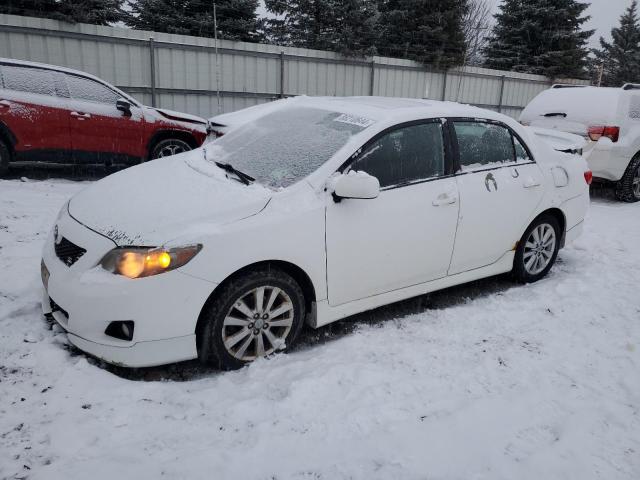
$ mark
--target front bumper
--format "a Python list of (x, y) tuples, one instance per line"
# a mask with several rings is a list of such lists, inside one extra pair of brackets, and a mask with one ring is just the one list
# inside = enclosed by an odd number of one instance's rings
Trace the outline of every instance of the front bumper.
[[(177, 270), (150, 277), (133, 280), (109, 273), (96, 266), (104, 255), (116, 246), (112, 241), (78, 223), (65, 212), (57, 221), (58, 234), (87, 250), (79, 260), (68, 268), (55, 254), (53, 234), (47, 239), (42, 260), (49, 274), (43, 293), (42, 305), (43, 313), (50, 315), (67, 331), (70, 342), (85, 352), (111, 363), (131, 367), (153, 366), (191, 359), (197, 357), (195, 330), (200, 311), (216, 284), (184, 274)], [(111, 337), (104, 332), (112, 321), (134, 321), (133, 338), (129, 341)]]

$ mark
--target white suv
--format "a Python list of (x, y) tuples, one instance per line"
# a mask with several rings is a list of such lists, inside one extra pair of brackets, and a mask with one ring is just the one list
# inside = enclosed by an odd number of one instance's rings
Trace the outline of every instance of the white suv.
[(596, 180), (615, 182), (616, 197), (620, 200), (630, 202), (640, 201), (640, 84), (626, 84), (620, 88), (613, 88), (567, 85), (555, 85), (539, 94), (529, 103), (520, 116), (520, 122), (525, 125), (554, 129), (581, 135), (590, 139), (583, 152)]

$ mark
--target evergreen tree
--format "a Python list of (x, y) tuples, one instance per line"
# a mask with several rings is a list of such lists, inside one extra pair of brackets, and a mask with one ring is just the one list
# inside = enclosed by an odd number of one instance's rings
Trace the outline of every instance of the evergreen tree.
[(503, 0), (499, 13), (495, 15), (496, 23), (487, 47), (484, 52), (486, 57), (486, 67), (545, 75), (551, 77), (573, 77), (585, 75), (586, 58), (588, 53), (586, 46), (588, 38), (593, 34), (593, 30), (582, 31), (581, 27), (590, 17), (581, 15), (590, 4), (580, 3), (576, 0)]
[[(214, 29), (213, 0), (135, 0), (130, 3), (131, 7), (131, 12), (124, 21), (133, 28), (163, 32), (199, 36), (214, 37), (215, 33)], [(258, 32), (258, 23), (256, 11), (258, 4), (258, 0), (216, 0), (216, 13), (219, 37), (225, 39), (247, 41), (256, 41), (260, 39)]]
[(463, 63), (466, 46), (462, 24), (462, 20), (468, 9), (468, 0), (380, 0), (380, 35), (377, 49), (381, 55), (411, 59), (438, 68), (445, 68)]
[(333, 50), (347, 56), (358, 56), (373, 55), (377, 53), (376, 49), (379, 15), (377, 6), (373, 1), (367, 0), (343, 0), (338, 2), (334, 12), (334, 16), (337, 27), (334, 42)]
[(595, 72), (596, 82), (602, 67), (602, 85), (618, 87), (625, 83), (640, 82), (640, 24), (637, 11), (637, 1), (633, 0), (631, 4), (620, 18), (620, 26), (611, 30), (612, 42), (610, 43), (600, 37), (601, 50), (594, 50), (595, 60), (592, 68)]
[(267, 10), (278, 17), (265, 20), (265, 28), (268, 40), (281, 45), (324, 50), (331, 50), (350, 56), (370, 55), (375, 53), (376, 25), (378, 14), (376, 4), (370, 0), (265, 0)]
[(120, 21), (123, 15), (122, 8), (123, 0), (3, 0), (0, 4), (0, 13), (55, 19), (74, 23), (76, 22), (107, 25)]

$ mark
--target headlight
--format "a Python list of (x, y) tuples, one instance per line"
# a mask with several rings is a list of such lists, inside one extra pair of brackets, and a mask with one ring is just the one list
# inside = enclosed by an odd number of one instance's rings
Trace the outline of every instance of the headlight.
[(99, 264), (107, 271), (134, 279), (159, 274), (181, 267), (190, 261), (202, 248), (201, 244), (166, 249), (162, 248), (129, 247), (121, 248), (116, 248), (105, 255)]

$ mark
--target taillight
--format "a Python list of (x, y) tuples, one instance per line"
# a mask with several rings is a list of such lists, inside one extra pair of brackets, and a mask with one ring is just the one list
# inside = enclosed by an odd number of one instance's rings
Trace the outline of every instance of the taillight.
[(617, 142), (619, 137), (619, 132), (620, 128), (616, 126), (590, 126), (588, 129), (588, 134), (589, 138), (593, 141), (597, 141), (602, 137), (607, 137), (613, 142)]
[(584, 178), (587, 184), (590, 185), (592, 184), (593, 176), (592, 171), (590, 170), (588, 170), (584, 172)]

